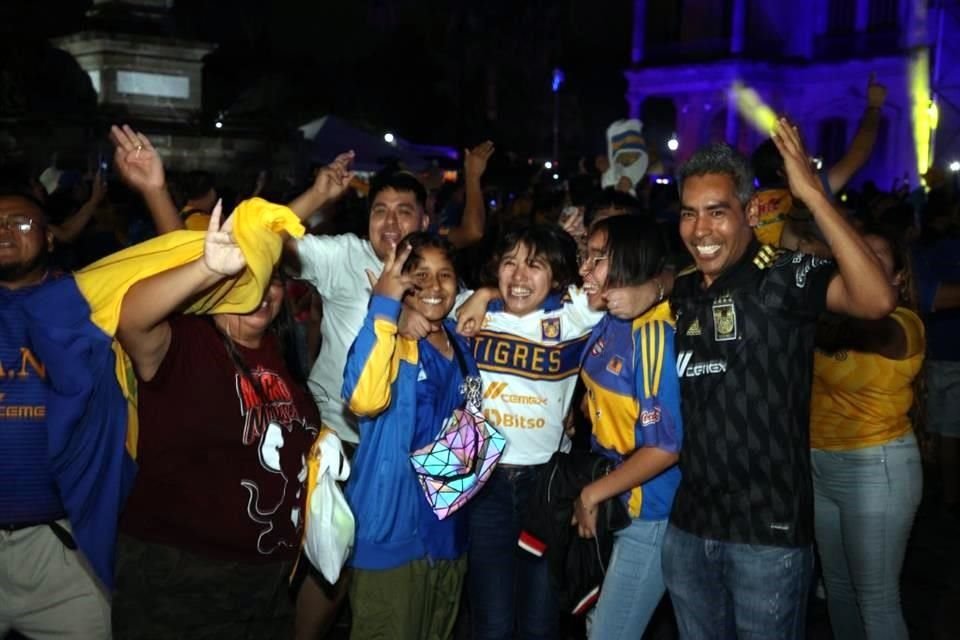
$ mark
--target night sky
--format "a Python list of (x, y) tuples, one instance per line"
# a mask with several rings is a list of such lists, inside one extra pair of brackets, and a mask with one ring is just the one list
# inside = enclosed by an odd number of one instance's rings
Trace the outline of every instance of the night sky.
[[(604, 150), (604, 130), (611, 120), (626, 116), (624, 69), (629, 63), (632, 5), (628, 0), (574, 0), (517, 2), (513, 0), (456, 1), (444, 0), (289, 1), (238, 0), (228, 3), (211, 0), (176, 1), (168, 30), (181, 36), (206, 40), (220, 46), (206, 61), (204, 84), (204, 118), (222, 111), (230, 118), (280, 132), (330, 112), (377, 130), (392, 130), (416, 142), (464, 146), (491, 136), (501, 149), (532, 155), (548, 155), (551, 147), (553, 100), (550, 90), (552, 68), (562, 67), (567, 78), (560, 98), (561, 148), (572, 154)], [(18, 77), (45, 46), (44, 40), (82, 29), (88, 1), (4, 0), (0, 5), (0, 71)], [(64, 109), (53, 82), (30, 91), (44, 95), (31, 102), (63, 117)]]

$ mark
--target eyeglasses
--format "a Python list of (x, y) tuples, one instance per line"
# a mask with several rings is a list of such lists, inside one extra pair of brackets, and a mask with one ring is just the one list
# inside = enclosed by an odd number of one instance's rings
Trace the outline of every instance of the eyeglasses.
[(31, 231), (35, 223), (33, 219), (24, 215), (10, 215), (0, 218), (0, 229), (8, 229), (15, 230), (22, 234), (26, 234)]
[(589, 272), (594, 271), (599, 263), (608, 259), (608, 255), (580, 255), (580, 261), (581, 267), (586, 269)]

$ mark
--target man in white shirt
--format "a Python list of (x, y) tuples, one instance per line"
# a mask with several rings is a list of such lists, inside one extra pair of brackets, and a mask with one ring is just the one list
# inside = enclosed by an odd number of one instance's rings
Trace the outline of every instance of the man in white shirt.
[[(427, 194), (425, 188), (413, 174), (403, 170), (377, 175), (371, 182), (369, 192), (370, 210), (368, 239), (362, 239), (352, 234), (333, 236), (306, 236), (299, 240), (288, 242), (287, 248), (298, 255), (301, 267), (300, 276), (317, 290), (322, 300), (323, 316), (321, 323), (322, 346), (309, 377), (309, 387), (319, 407), (324, 424), (334, 429), (344, 442), (358, 444), (357, 420), (346, 407), (340, 395), (347, 352), (362, 325), (367, 309), (371, 288), (367, 272), (378, 277), (383, 267), (383, 260), (407, 233), (426, 229), (429, 223), (425, 210)], [(448, 239), (457, 247), (467, 246), (482, 239), (485, 220), (485, 212), (480, 181), (493, 150), (493, 143), (486, 142), (465, 152), (466, 202), (463, 220), (460, 226), (447, 232)], [(320, 171), (313, 186), (288, 206), (302, 219), (308, 217), (324, 203), (345, 190), (351, 177), (348, 169), (354, 155), (349, 151)]]

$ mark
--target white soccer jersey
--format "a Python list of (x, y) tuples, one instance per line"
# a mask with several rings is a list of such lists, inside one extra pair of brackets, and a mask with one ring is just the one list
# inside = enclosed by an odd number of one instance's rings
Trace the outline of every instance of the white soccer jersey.
[(569, 450), (570, 444), (563, 432), (563, 424), (577, 381), (582, 352), (592, 329), (604, 314), (590, 310), (585, 294), (571, 286), (567, 296), (550, 296), (541, 309), (521, 317), (503, 311), (502, 303), (492, 303), (474, 340), (474, 353), (484, 386), (483, 409), (488, 418), (506, 436), (507, 442), (501, 464), (532, 465), (547, 462), (556, 449)]

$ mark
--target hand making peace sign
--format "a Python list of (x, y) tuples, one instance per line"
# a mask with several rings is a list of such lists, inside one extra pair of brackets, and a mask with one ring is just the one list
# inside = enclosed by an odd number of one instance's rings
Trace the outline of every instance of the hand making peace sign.
[(378, 280), (369, 269), (365, 271), (372, 286), (374, 295), (379, 295), (401, 301), (406, 292), (414, 287), (413, 279), (402, 272), (404, 265), (412, 250), (410, 244), (405, 244), (398, 254), (398, 248), (395, 244), (386, 259), (382, 273)]

